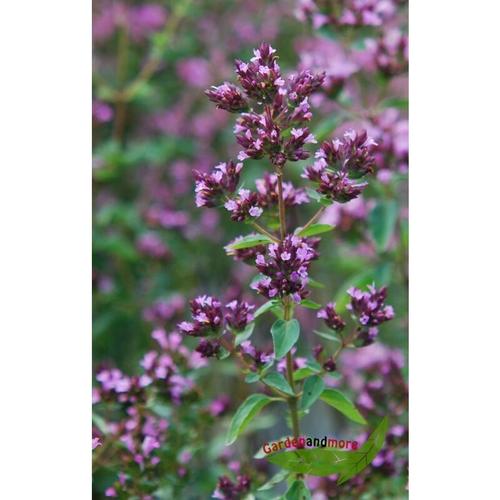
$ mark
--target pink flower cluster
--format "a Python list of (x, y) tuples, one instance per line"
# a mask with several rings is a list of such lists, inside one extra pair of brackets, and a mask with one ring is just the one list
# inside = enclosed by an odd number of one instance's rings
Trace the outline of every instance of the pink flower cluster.
[[(193, 322), (182, 321), (178, 326), (185, 335), (197, 337), (217, 336), (221, 334), (226, 330), (235, 333), (244, 330), (247, 325), (254, 320), (252, 312), (255, 306), (251, 305), (244, 301), (234, 300), (222, 306), (222, 303), (214, 297), (204, 295), (196, 298), (190, 301)], [(219, 342), (203, 338), (200, 341), (196, 351), (204, 358), (212, 357), (217, 355), (220, 349)]]
[(356, 319), (359, 325), (358, 330), (358, 338), (362, 343), (363, 346), (373, 343), (378, 333), (378, 326), (382, 323), (392, 319), (394, 316), (394, 311), (391, 305), (385, 305), (385, 301), (387, 294), (387, 288), (383, 287), (377, 290), (374, 285), (369, 285), (367, 293), (355, 288), (350, 288), (347, 293), (351, 296), (351, 301), (347, 308)]
[(309, 18), (312, 20), (314, 27), (318, 28), (329, 23), (336, 26), (380, 26), (389, 18), (393, 16), (396, 10), (396, 5), (394, 0), (342, 0), (333, 7), (328, 0), (299, 0), (297, 8), (295, 12), (298, 19), (304, 21)]
[(270, 299), (291, 295), (293, 300), (298, 303), (309, 294), (306, 288), (308, 281), (308, 270), (312, 261), (318, 258), (319, 254), (314, 247), (310, 245), (311, 241), (294, 235), (289, 235), (281, 242), (268, 245), (266, 252), (257, 254), (255, 262), (258, 270), (265, 276), (251, 285), (254, 290)]
[(316, 161), (304, 170), (303, 177), (318, 184), (317, 192), (338, 203), (345, 203), (359, 196), (366, 186), (367, 182), (359, 183), (353, 182), (373, 171), (375, 164), (375, 159), (373, 155), (375, 143), (364, 130), (358, 133), (353, 130), (349, 130), (344, 133), (343, 141), (337, 138), (323, 142), (316, 154)]

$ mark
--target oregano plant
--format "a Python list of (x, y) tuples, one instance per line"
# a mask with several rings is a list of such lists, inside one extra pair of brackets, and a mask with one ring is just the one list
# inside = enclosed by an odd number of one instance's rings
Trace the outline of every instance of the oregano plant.
[[(249, 62), (236, 61), (235, 66), (239, 86), (228, 82), (206, 91), (207, 96), (219, 108), (237, 115), (234, 133), (241, 149), (236, 158), (217, 165), (211, 173), (195, 172), (196, 206), (201, 207), (219, 207), (228, 211), (232, 220), (252, 229), (224, 247), (227, 254), (254, 266), (257, 272), (249, 287), (267, 300), (260, 308), (241, 299), (225, 303), (214, 297), (203, 295), (191, 300), (192, 320), (180, 323), (179, 328), (186, 335), (200, 338), (196, 350), (205, 358), (225, 358), (233, 355), (249, 385), (258, 382), (266, 392), (256, 392), (243, 401), (233, 417), (226, 436), (226, 445), (232, 445), (256, 416), (268, 406), (281, 405), (283, 418), (289, 418), (293, 439), (301, 437), (300, 419), (320, 401), (329, 405), (356, 424), (366, 425), (366, 421), (352, 402), (341, 391), (325, 386), (324, 377), (336, 370), (338, 357), (344, 349), (365, 347), (376, 340), (380, 325), (394, 317), (392, 306), (386, 304), (387, 288), (348, 289), (348, 317), (340, 314), (334, 302), (322, 306), (311, 299), (311, 286), (317, 284), (309, 276), (310, 267), (319, 257), (320, 236), (334, 230), (332, 225), (317, 223), (325, 209), (333, 203), (345, 203), (358, 197), (367, 186), (366, 178), (374, 172), (376, 143), (363, 131), (350, 130), (319, 145), (307, 126), (313, 116), (308, 98), (323, 84), (325, 75), (304, 70), (286, 77), (282, 74), (275, 49), (263, 42)], [(288, 479), (288, 490), (284, 498), (311, 498), (303, 478), (305, 474), (324, 476), (338, 474), (339, 484), (350, 479), (370, 463), (383, 444), (388, 422), (385, 417), (360, 449), (351, 451), (331, 449), (299, 449), (272, 454), (267, 458), (284, 470), (262, 488), (264, 490)], [(303, 332), (294, 312), (299, 307), (317, 310), (316, 317), (324, 323), (318, 334), (329, 343), (314, 350), (314, 358), (299, 367), (294, 357), (297, 344)], [(273, 347), (272, 352), (262, 351), (251, 341), (256, 325), (265, 314), (276, 317), (269, 332)], [(225, 476), (220, 479), (214, 496), (218, 498), (236, 498), (249, 494), (246, 481), (235, 483)], [(264, 160), (269, 168), (253, 191), (242, 184), (242, 171), (251, 167), (252, 160)], [(308, 203), (316, 205), (315, 215), (294, 228), (287, 216), (287, 208)], [(293, 162), (310, 159), (312, 146), (316, 147), (313, 158), (303, 171), (304, 186), (298, 188), (286, 179)]]

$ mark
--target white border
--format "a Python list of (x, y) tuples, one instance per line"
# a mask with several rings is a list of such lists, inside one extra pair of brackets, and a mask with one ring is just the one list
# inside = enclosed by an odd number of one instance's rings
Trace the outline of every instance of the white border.
[(499, 161), (497, 153), (500, 81), (498, 71), (498, 3), (482, 1), (476, 2), (413, 0), (411, 4), (410, 31), (410, 401), (410, 497), (415, 499), (462, 498), (494, 498), (497, 493), (498, 445), (496, 399), (499, 393), (498, 357), (500, 352), (497, 297), (499, 249)]
[(2, 338), (0, 366), (1, 394), (1, 443), (3, 460), (0, 487), (0, 498), (53, 499), (87, 499), (91, 497), (91, 118), (91, 3), (59, 1), (47, 2), (32, 1), (10, 2), (2, 6), (1, 57), (1, 156), (0, 205), (2, 242), (0, 259), (2, 296), (0, 301)]

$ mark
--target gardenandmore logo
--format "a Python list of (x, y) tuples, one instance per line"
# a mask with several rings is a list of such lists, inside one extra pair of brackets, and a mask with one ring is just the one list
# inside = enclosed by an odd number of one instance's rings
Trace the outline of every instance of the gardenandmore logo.
[[(272, 443), (265, 443), (262, 449), (264, 453), (262, 457), (290, 472), (306, 474), (317, 476), (328, 476), (332, 474), (339, 474), (338, 484), (342, 484), (358, 474), (370, 464), (383, 446), (388, 427), (388, 418), (384, 417), (364, 444), (360, 447), (355, 449), (352, 445), (353, 441), (350, 442), (351, 449), (339, 449), (338, 446), (341, 441), (337, 441), (337, 447), (328, 447), (328, 438), (324, 437), (321, 441), (317, 438), (305, 438), (305, 446), (308, 446), (308, 440), (311, 440), (313, 448), (305, 449), (300, 447), (301, 438), (289, 438)], [(315, 439), (319, 442), (319, 447), (315, 447)], [(326, 439), (326, 444), (323, 448), (322, 443)], [(286, 445), (289, 440), (289, 452)], [(330, 438), (331, 442), (336, 440)]]
[(282, 450), (292, 448), (297, 449), (326, 447), (330, 448), (347, 449), (357, 450), (359, 446), (358, 442), (354, 440), (339, 440), (335, 438), (330, 438), (325, 435), (322, 439), (315, 437), (316, 438), (302, 436), (295, 438), (290, 436), (286, 438), (278, 441), (263, 444), (262, 448), (264, 453), (268, 454)]

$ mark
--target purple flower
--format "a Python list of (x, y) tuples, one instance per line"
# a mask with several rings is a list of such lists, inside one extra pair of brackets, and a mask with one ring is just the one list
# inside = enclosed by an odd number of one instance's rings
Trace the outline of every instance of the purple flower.
[(314, 74), (308, 70), (304, 70), (295, 75), (290, 78), (288, 94), (288, 97), (292, 103), (297, 104), (302, 101), (307, 97), (309, 97), (312, 93), (320, 88), (325, 79), (325, 72), (318, 74)]
[(209, 64), (205, 59), (199, 58), (190, 58), (186, 59), (183, 59), (177, 63), (176, 67), (177, 73), (181, 79), (189, 85), (198, 88), (204, 88), (210, 81), (210, 69)]
[(224, 500), (235, 500), (242, 498), (242, 494), (248, 492), (250, 489), (251, 481), (249, 477), (245, 475), (237, 476), (237, 481), (235, 484), (228, 476), (220, 476), (218, 482), (217, 487), (215, 491), (211, 497)]
[(328, 2), (324, 2), (311, 0), (299, 0), (299, 5), (296, 11), (296, 15), (299, 20), (304, 21), (307, 19), (311, 20), (315, 28), (319, 28), (324, 25), (329, 24), (336, 26), (354, 26), (358, 27), (365, 26), (380, 26), (387, 20), (394, 16), (396, 9), (394, 0), (340, 0), (334, 9), (329, 6)]
[(358, 197), (366, 187), (368, 185), (366, 182), (358, 183), (353, 182), (347, 175), (346, 173), (325, 171), (322, 175), (317, 190), (317, 192), (324, 195), (328, 198), (339, 203), (346, 203)]
[(178, 326), (181, 331), (187, 335), (194, 336), (204, 336), (211, 333), (216, 333), (221, 330), (223, 318), (221, 303), (216, 299), (212, 297), (204, 295), (190, 301), (192, 316), (194, 322), (181, 322)]
[(225, 312), (224, 318), (227, 324), (232, 328), (239, 331), (243, 330), (249, 323), (253, 321), (253, 314), (250, 312), (256, 307), (253, 305), (251, 305), (244, 301), (234, 300), (225, 305), (226, 314)]
[(248, 113), (243, 113), (238, 119), (234, 130), (237, 142), (245, 149), (239, 156), (240, 159), (249, 158), (258, 159), (262, 158), (265, 154), (269, 154), (275, 162), (282, 161), (277, 159), (283, 157), (281, 150), (281, 129), (274, 120), (270, 109), (266, 108), (265, 112), (261, 115), (254, 112)]
[(374, 66), (385, 75), (390, 76), (394, 76), (407, 70), (408, 60), (408, 37), (397, 29), (392, 29), (387, 31), (377, 40), (366, 40), (366, 50), (368, 57), (370, 57)]
[[(186, 302), (184, 297), (179, 294), (174, 294), (167, 299), (159, 299), (150, 306), (145, 309), (143, 314), (146, 321), (161, 325), (173, 318), (183, 310)], [(158, 341), (158, 340), (154, 335), (153, 338)]]
[(128, 19), (130, 31), (134, 39), (140, 40), (161, 29), (165, 24), (167, 17), (165, 9), (162, 5), (154, 4), (146, 4), (144, 5), (136, 6), (129, 8), (129, 12)]
[(346, 324), (342, 317), (336, 312), (335, 307), (335, 303), (330, 302), (322, 309), (317, 312), (317, 317), (323, 319), (328, 327), (334, 330), (339, 331), (343, 330)]
[(105, 491), (105, 496), (108, 497), (117, 497), (117, 493), (115, 488), (113, 487), (108, 487)]
[(373, 200), (367, 201), (360, 196), (347, 203), (341, 204), (336, 203), (329, 206), (325, 211), (319, 222), (334, 225), (338, 229), (342, 231), (348, 231), (355, 225), (357, 221), (364, 221), (372, 208)]
[(304, 239), (294, 235), (289, 235), (280, 243), (274, 243), (268, 246), (265, 253), (258, 254), (256, 258), (256, 268), (265, 276), (251, 286), (257, 292), (269, 298), (283, 297), (290, 294), (294, 301), (298, 302), (308, 294), (306, 287), (308, 280), (308, 271), (311, 261), (318, 257), (317, 251)]
[(203, 358), (208, 358), (217, 356), (217, 355), (220, 350), (220, 346), (218, 342), (212, 342), (206, 339), (201, 339), (197, 347), (196, 348), (196, 352), (200, 353)]
[[(307, 358), (301, 357), (294, 357), (293, 362), (293, 366), (294, 370), (297, 370), (303, 368), (307, 365)], [(277, 371), (281, 373), (285, 373), (287, 364), (287, 362), (285, 358), (284, 358), (280, 360), (276, 366)], [(292, 354), (296, 354), (296, 349), (295, 346), (292, 350)]]
[(291, 130), (291, 136), (284, 144), (284, 153), (287, 160), (296, 161), (306, 159), (309, 157), (309, 153), (303, 149), (305, 144), (314, 144), (317, 142), (313, 135), (309, 131), (307, 127), (297, 129), (293, 128)]
[(330, 141), (325, 141), (315, 155), (317, 159), (314, 164), (309, 166), (304, 170), (303, 177), (319, 184), (316, 191), (334, 201), (341, 203), (346, 203), (358, 197), (368, 184), (364, 182), (358, 183), (353, 181), (372, 172), (375, 164), (375, 159), (373, 155), (373, 147), (377, 144), (367, 136), (366, 130), (358, 133), (353, 130), (349, 130), (344, 133), (343, 141), (337, 138)]
[(328, 372), (332, 372), (336, 370), (336, 363), (332, 356), (331, 358), (330, 358), (326, 361), (323, 364), (323, 369)]
[(167, 246), (157, 234), (149, 232), (140, 236), (137, 242), (137, 247), (140, 252), (145, 255), (157, 259), (166, 259), (171, 256), (171, 252)]
[(374, 148), (377, 144), (372, 139), (367, 136), (365, 129), (358, 133), (353, 130), (349, 130), (344, 133), (343, 141), (337, 138), (330, 141), (323, 142), (320, 149), (316, 154), (316, 158), (323, 158), (328, 166), (337, 171), (347, 172), (351, 178), (357, 179), (369, 173), (373, 172), (375, 161), (373, 154)]
[(92, 440), (92, 450), (93, 450), (99, 446), (102, 446), (102, 443), (99, 437), (93, 437)]
[(236, 72), (239, 82), (249, 97), (264, 102), (271, 101), (275, 94), (278, 93), (284, 84), (279, 66), (275, 54), (276, 50), (266, 43), (262, 43), (259, 48), (254, 50), (254, 56), (249, 63), (238, 60), (235, 62)]
[(405, 173), (408, 169), (408, 120), (402, 115), (400, 111), (394, 108), (387, 108), (379, 114), (373, 117), (367, 125), (371, 127), (371, 132), (380, 145), (375, 152), (375, 158), (378, 169), (378, 176), (383, 173), (387, 174), (389, 168)]
[(94, 100), (92, 104), (92, 116), (95, 121), (99, 123), (105, 123), (111, 121), (113, 117), (113, 109), (107, 104), (101, 101)]
[(315, 75), (308, 71), (303, 71), (286, 81), (282, 78), (274, 48), (264, 43), (254, 51), (255, 56), (247, 63), (237, 60), (235, 64), (239, 81), (248, 99), (256, 101), (252, 110), (241, 113), (249, 107), (246, 99), (237, 87), (227, 82), (220, 86), (207, 90), (206, 94), (218, 107), (234, 112), (240, 112), (234, 131), (237, 141), (244, 148), (238, 155), (238, 159), (242, 161), (248, 158), (259, 159), (267, 155), (273, 165), (281, 167), (288, 161), (296, 161), (308, 158), (309, 154), (304, 148), (305, 144), (316, 143), (315, 138), (303, 124), (311, 119), (312, 115), (308, 101), (308, 96), (320, 87), (324, 79), (324, 74)]
[(358, 339), (362, 341), (362, 347), (373, 343), (378, 333), (378, 325), (393, 318), (395, 314), (391, 305), (385, 305), (385, 301), (387, 294), (387, 288), (383, 287), (377, 290), (374, 285), (368, 286), (368, 291), (364, 292), (356, 288), (350, 288), (347, 293), (351, 296), (351, 301), (347, 308), (356, 319), (359, 325), (358, 329), (359, 331)]
[(149, 456), (153, 450), (159, 448), (160, 444), (158, 440), (153, 437), (148, 435), (144, 439), (143, 443), (142, 444), (142, 452), (145, 456)]
[(223, 194), (232, 193), (235, 191), (239, 181), (241, 171), (243, 164), (231, 161), (219, 164), (215, 167), (213, 171), (209, 174), (197, 171), (194, 172), (196, 182), (195, 186), (196, 204), (199, 207), (203, 206), (212, 207), (216, 205)]
[(245, 111), (248, 109), (248, 102), (237, 87), (230, 83), (226, 82), (219, 86), (214, 86), (210, 89), (205, 91), (205, 93), (209, 99), (211, 101), (215, 103), (217, 108), (223, 109), (230, 112), (237, 113)]
[(230, 398), (226, 395), (222, 395), (211, 402), (208, 408), (210, 414), (215, 417), (219, 416), (225, 413), (229, 409), (230, 405)]
[(240, 344), (240, 352), (245, 355), (253, 361), (253, 369), (256, 371), (266, 364), (273, 360), (273, 351), (266, 351), (258, 349), (251, 343), (248, 339)]
[(263, 210), (259, 205), (259, 199), (257, 194), (246, 189), (239, 189), (237, 197), (228, 200), (223, 206), (231, 213), (231, 219), (235, 221), (243, 221), (249, 218), (258, 218), (262, 214)]
[(338, 42), (325, 37), (314, 37), (299, 41), (298, 48), (300, 55), (300, 67), (312, 70), (325, 72), (325, 79), (322, 88), (327, 91), (329, 95), (334, 96), (341, 90), (347, 80), (360, 69), (353, 60), (352, 56), (347, 54), (342, 44)]
[[(276, 174), (265, 173), (263, 179), (257, 179), (255, 182), (259, 198), (259, 205), (262, 207), (266, 207), (278, 204), (278, 180)], [(283, 199), (286, 206), (300, 205), (309, 202), (309, 198), (304, 188), (295, 188), (291, 182), (283, 182)]]

